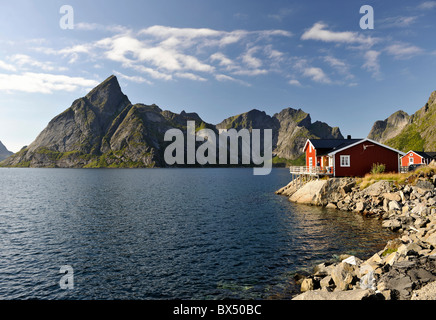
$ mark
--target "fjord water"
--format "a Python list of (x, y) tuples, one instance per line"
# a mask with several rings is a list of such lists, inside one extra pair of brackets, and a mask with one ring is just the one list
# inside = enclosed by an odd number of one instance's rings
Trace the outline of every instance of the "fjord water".
[[(289, 298), (297, 289), (292, 280), (293, 273), (343, 253), (354, 254), (362, 259), (381, 249), (393, 234), (381, 228), (380, 221), (364, 218), (359, 215), (290, 203), (285, 197), (276, 195), (274, 191), (287, 184), (290, 177), (287, 169), (274, 169), (268, 176), (254, 176), (252, 169), (225, 168), (197, 169), (0, 169), (0, 299), (222, 299), (226, 298), (251, 299)], [(58, 270), (65, 265), (72, 266), (74, 273), (74, 289), (61, 289), (59, 283), (63, 275)]]

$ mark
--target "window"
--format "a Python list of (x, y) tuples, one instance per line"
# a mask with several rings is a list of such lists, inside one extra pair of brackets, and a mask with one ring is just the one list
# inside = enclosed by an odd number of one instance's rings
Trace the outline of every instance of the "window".
[(343, 167), (350, 167), (350, 157), (351, 156), (347, 155), (342, 156), (341, 154), (340, 159), (340, 166)]
[(409, 165), (415, 164), (414, 163), (414, 159), (415, 158), (411, 157), (409, 159)]
[(309, 168), (312, 168), (313, 166), (313, 159), (311, 156), (309, 159)]

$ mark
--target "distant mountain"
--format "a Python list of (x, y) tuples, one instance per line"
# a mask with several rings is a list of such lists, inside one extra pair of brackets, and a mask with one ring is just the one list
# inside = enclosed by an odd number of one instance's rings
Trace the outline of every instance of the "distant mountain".
[(412, 115), (408, 115), (405, 111), (397, 111), (386, 119), (382, 121), (375, 122), (368, 136), (370, 138), (395, 148), (404, 152), (411, 150), (422, 151), (436, 151), (436, 90), (431, 94), (427, 103), (420, 109)]
[(69, 108), (51, 120), (47, 126), (32, 143), (1, 163), (1, 166), (36, 167), (165, 167), (164, 149), (172, 142), (164, 141), (165, 131), (174, 128), (179, 129), (186, 135), (187, 121), (192, 120), (196, 122), (196, 130), (207, 128), (217, 133), (221, 128), (250, 129), (273, 129), (273, 146), (276, 159), (293, 160), (301, 158), (303, 145), (307, 138), (343, 138), (338, 128), (332, 128), (321, 122), (311, 123), (310, 115), (300, 110), (288, 108), (271, 117), (264, 112), (255, 110), (229, 118), (215, 126), (202, 120), (196, 113), (187, 113), (183, 111), (179, 114), (161, 110), (157, 105), (132, 104), (122, 92), (116, 77), (111, 76), (83, 97), (75, 100)]
[(195, 119), (197, 126), (214, 127), (205, 123), (195, 113), (186, 113), (176, 114), (169, 111), (163, 111), (157, 105), (132, 104), (122, 92), (116, 77), (112, 75), (85, 96), (73, 102), (72, 106), (50, 121), (48, 125), (30, 145), (17, 153), (12, 157), (1, 163), (2, 166), (37, 167), (158, 167), (165, 166), (163, 157), (165, 143), (163, 139), (166, 131), (172, 128), (186, 129), (186, 121)]
[(13, 152), (11, 152), (3, 145), (1, 141), (0, 142), (0, 161), (4, 160), (5, 159), (13, 154)]
[(273, 135), (273, 152), (276, 157), (276, 162), (285, 162), (299, 164), (306, 163), (303, 159), (304, 155), (302, 151), (305, 143), (308, 138), (336, 139), (344, 139), (338, 127), (331, 127), (323, 122), (317, 121), (312, 123), (310, 115), (300, 109), (286, 108), (271, 117), (264, 112), (255, 109), (245, 113), (228, 118), (215, 126), (219, 129), (228, 129), (233, 128), (238, 130), (245, 128), (250, 130), (254, 128), (259, 129), (272, 129)]

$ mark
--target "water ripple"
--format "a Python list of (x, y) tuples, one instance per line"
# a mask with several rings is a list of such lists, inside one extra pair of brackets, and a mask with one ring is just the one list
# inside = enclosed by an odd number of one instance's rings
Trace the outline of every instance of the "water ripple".
[[(392, 235), (381, 227), (379, 222), (352, 214), (293, 204), (273, 192), (289, 182), (289, 175), (286, 169), (274, 169), (270, 176), (252, 176), (252, 169), (140, 169), (122, 170), (46, 169), (0, 169), (0, 180), (6, 188), (0, 189), (0, 299), (261, 299), (289, 297), (296, 288), (292, 281), (292, 273), (339, 254), (350, 253), (362, 257), (380, 249)], [(74, 290), (62, 290), (59, 285), (59, 267), (70, 264), (74, 269)]]

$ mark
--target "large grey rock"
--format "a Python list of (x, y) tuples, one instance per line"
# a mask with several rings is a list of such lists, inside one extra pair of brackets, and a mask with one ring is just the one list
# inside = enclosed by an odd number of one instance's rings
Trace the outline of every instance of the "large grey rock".
[(294, 193), (289, 199), (292, 202), (317, 205), (319, 204), (319, 196), (322, 189), (327, 182), (326, 180), (315, 180), (307, 183), (301, 188)]
[(429, 283), (421, 288), (413, 291), (411, 295), (411, 300), (436, 300), (436, 281), (432, 281), (434, 282)]
[(374, 290), (368, 289), (354, 289), (356, 290), (342, 291), (335, 291), (331, 292), (324, 290), (318, 290), (308, 291), (298, 295), (291, 300), (359, 300), (374, 299), (378, 299), (379, 297)]
[(397, 210), (401, 210), (401, 207), (397, 201), (393, 200), (389, 202), (389, 208), (388, 206), (389, 211)]
[(374, 197), (379, 196), (390, 191), (392, 183), (391, 182), (382, 180), (375, 183), (366, 188), (367, 189), (362, 190), (362, 194), (372, 196)]
[(357, 266), (351, 265), (345, 262), (340, 262), (331, 272), (331, 276), (333, 281), (335, 285), (338, 290), (347, 290), (351, 289), (356, 282), (356, 275), (358, 271)]
[(1, 161), (5, 159), (13, 154), (14, 153), (8, 150), (7, 149), (2, 143), (0, 140), (0, 161)]

